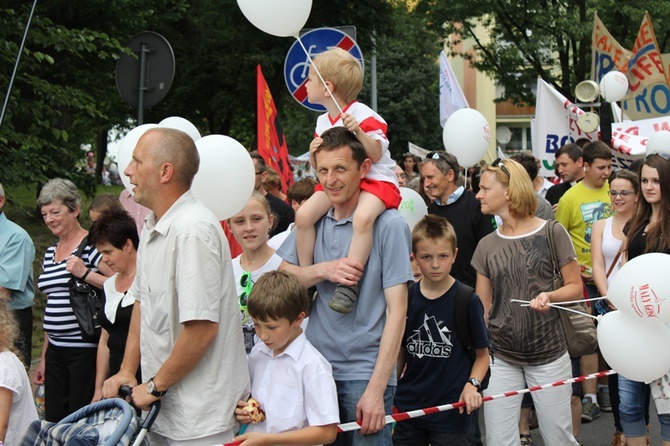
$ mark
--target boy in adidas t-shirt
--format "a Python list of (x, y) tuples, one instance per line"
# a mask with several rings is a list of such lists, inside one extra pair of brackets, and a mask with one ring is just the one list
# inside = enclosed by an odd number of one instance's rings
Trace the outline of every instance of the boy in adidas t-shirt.
[[(489, 367), (489, 345), (481, 301), (474, 291), (451, 276), (450, 271), (457, 254), (456, 235), (452, 226), (442, 217), (428, 215), (417, 223), (412, 234), (413, 254), (424, 277), (412, 287), (409, 297), (406, 327), (397, 364), (399, 377), (404, 369), (398, 383), (394, 404), (400, 412), (464, 401), (467, 405), (461, 408), (399, 422), (394, 429), (393, 446), (414, 445), (466, 445), (470, 413), (482, 405), (481, 386)], [(475, 349), (476, 355), (474, 362), (457, 334), (455, 313), (459, 296), (465, 296), (467, 307), (463, 306), (464, 313), (460, 317), (469, 320), (470, 345)], [(464, 326), (469, 324), (458, 321)]]

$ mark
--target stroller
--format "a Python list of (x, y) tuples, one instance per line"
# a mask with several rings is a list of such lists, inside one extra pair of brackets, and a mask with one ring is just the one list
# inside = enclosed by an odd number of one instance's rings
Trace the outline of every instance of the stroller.
[[(20, 446), (122, 446), (130, 445), (137, 446), (146, 446), (150, 443), (145, 437), (156, 418), (160, 409), (160, 400), (153, 404), (150, 411), (143, 421), (136, 416), (135, 409), (123, 399), (117, 398), (112, 398), (93, 403), (78, 410), (57, 423), (42, 421), (36, 421), (31, 424), (22, 439)], [(132, 388), (123, 385), (119, 391), (121, 396), (129, 396), (132, 392)]]

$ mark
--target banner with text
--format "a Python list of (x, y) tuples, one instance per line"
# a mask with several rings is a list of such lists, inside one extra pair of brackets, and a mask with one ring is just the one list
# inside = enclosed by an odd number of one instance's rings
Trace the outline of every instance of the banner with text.
[[(581, 138), (585, 138), (593, 141), (598, 140), (599, 132), (585, 133), (578, 128), (577, 121), (584, 111), (572, 103), (542, 79), (538, 79), (536, 109), (536, 114), (531, 126), (534, 156), (541, 160), (541, 168), (539, 174), (543, 176), (554, 176), (555, 153), (562, 146)], [(646, 147), (649, 136), (658, 131), (670, 131), (670, 115), (656, 118), (622, 122), (612, 124), (612, 159), (614, 168), (626, 168), (636, 159), (645, 156)]]
[(645, 14), (632, 51), (625, 50), (608, 31), (596, 13), (594, 17), (594, 24), (592, 36), (592, 61), (591, 78), (597, 82), (608, 72), (616, 69), (626, 74), (630, 85), (629, 95), (622, 101), (624, 113), (630, 118), (634, 120), (666, 115), (670, 112), (670, 89), (668, 85), (665, 58), (660, 53), (649, 14)]

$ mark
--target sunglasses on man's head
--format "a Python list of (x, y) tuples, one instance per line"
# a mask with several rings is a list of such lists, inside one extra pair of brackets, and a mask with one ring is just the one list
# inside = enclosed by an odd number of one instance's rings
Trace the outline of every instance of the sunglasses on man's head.
[(443, 161), (447, 163), (451, 170), (456, 171), (453, 164), (451, 163), (443, 153), (436, 151), (435, 152), (431, 152), (426, 155), (426, 159), (438, 160), (442, 159)]

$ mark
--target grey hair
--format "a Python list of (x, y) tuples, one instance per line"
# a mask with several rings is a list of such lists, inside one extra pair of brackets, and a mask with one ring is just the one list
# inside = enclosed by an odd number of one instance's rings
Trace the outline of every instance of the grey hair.
[(54, 178), (56, 179), (49, 180), (43, 187), (37, 200), (37, 206), (42, 207), (48, 205), (56, 201), (60, 201), (68, 208), (70, 212), (74, 212), (81, 204), (81, 196), (77, 187), (72, 181), (60, 178)]
[(2, 183), (0, 183), (0, 198), (6, 197), (5, 196), (5, 194), (4, 189), (2, 185)]

